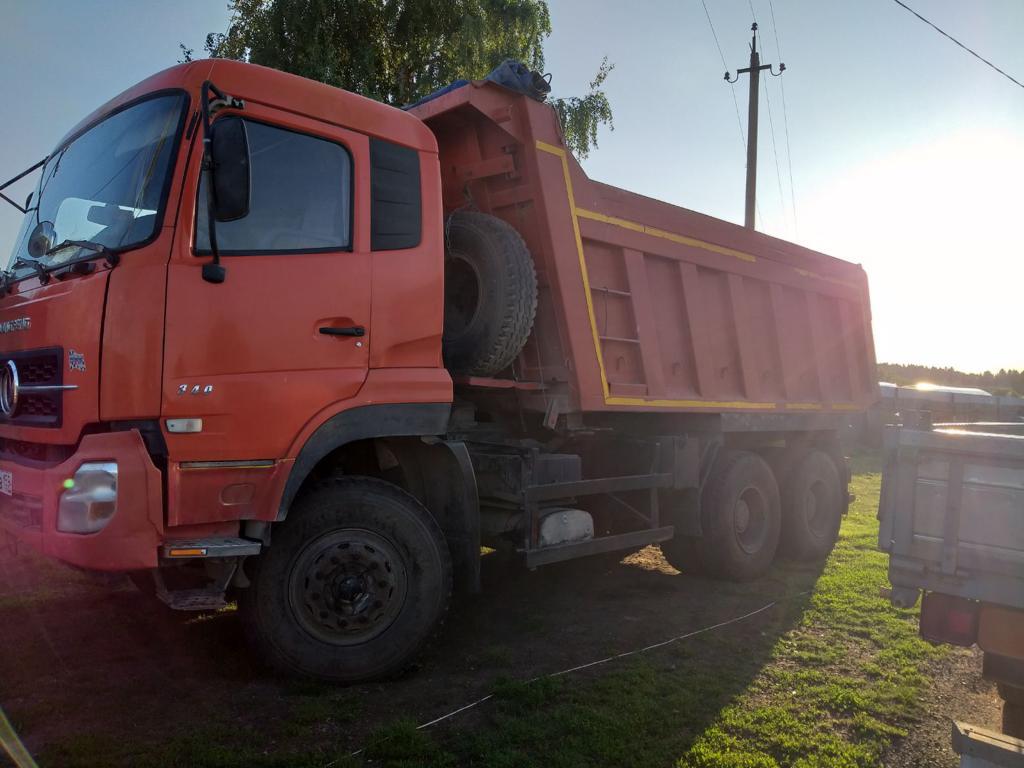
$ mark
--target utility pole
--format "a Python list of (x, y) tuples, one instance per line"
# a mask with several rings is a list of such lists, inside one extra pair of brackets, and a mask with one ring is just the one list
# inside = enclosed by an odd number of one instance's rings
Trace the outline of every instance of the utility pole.
[(751, 26), (752, 38), (750, 46), (750, 67), (738, 69), (735, 79), (731, 79), (728, 70), (723, 78), (731, 84), (737, 82), (741, 74), (749, 72), (750, 80), (748, 115), (746, 184), (745, 205), (745, 227), (753, 231), (755, 222), (758, 128), (759, 80), (761, 70), (768, 70), (772, 76), (780, 76), (785, 70), (785, 63), (780, 63), (777, 75), (772, 69), (772, 64), (761, 65), (757, 47), (757, 22)]

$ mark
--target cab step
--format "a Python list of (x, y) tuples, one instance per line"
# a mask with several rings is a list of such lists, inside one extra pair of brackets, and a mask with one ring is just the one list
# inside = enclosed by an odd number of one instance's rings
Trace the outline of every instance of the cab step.
[(258, 555), (262, 546), (260, 542), (239, 537), (208, 537), (208, 538), (166, 541), (161, 547), (160, 552), (162, 558), (172, 560), (203, 558), (217, 558), (240, 557)]
[(169, 607), (174, 610), (187, 611), (205, 611), (218, 610), (225, 607), (227, 603), (224, 590), (210, 589), (171, 590), (157, 590), (157, 597)]

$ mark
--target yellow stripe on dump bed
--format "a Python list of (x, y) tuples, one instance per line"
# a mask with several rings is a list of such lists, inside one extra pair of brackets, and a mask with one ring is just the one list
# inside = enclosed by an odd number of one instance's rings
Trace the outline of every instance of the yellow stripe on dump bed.
[[(705, 408), (725, 410), (775, 410), (781, 408), (789, 408), (799, 410), (822, 410), (827, 408), (820, 404), (800, 403), (788, 404), (772, 402), (688, 400), (611, 396), (602, 352), (578, 219), (586, 218), (724, 255), (734, 257), (747, 262), (757, 262), (757, 257), (743, 252), (647, 226), (639, 223), (579, 208), (577, 208), (565, 149), (536, 139), (537, 149), (556, 156), (560, 159), (565, 183), (590, 325), (599, 368), (604, 404), (609, 405), (626, 405), (669, 408)], [(852, 404), (830, 405), (831, 410), (858, 410), (859, 406)]]
[(717, 245), (686, 236), (676, 234), (638, 223), (583, 209), (576, 208), (576, 213), (580, 217), (606, 223), (677, 243), (710, 251), (722, 255), (731, 256), (749, 262), (757, 262), (757, 257), (737, 250)]

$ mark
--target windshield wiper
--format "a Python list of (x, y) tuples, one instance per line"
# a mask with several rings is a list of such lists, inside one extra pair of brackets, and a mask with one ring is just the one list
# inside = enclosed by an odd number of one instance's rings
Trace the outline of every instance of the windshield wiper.
[(116, 266), (120, 260), (120, 255), (117, 251), (99, 243), (86, 240), (64, 240), (64, 241), (46, 251), (44, 255), (49, 256), (61, 250), (71, 247), (77, 247), (82, 249), (89, 250), (101, 255), (105, 258), (107, 264), (112, 267)]

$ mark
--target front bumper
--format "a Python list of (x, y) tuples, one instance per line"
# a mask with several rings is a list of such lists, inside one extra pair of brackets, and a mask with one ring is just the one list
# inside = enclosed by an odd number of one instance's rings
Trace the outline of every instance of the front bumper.
[[(32, 466), (0, 459), (0, 469), (12, 473), (11, 494), (0, 493), (0, 531), (46, 555), (83, 568), (104, 571), (129, 571), (156, 567), (163, 526), (162, 491), (160, 472), (153, 463), (138, 432), (131, 431), (89, 435), (83, 438), (76, 453), (63, 463), (49, 467)], [(57, 508), (64, 481), (72, 477), (83, 462), (114, 461), (118, 464), (117, 510), (103, 529), (91, 534), (66, 533), (57, 530)]]

